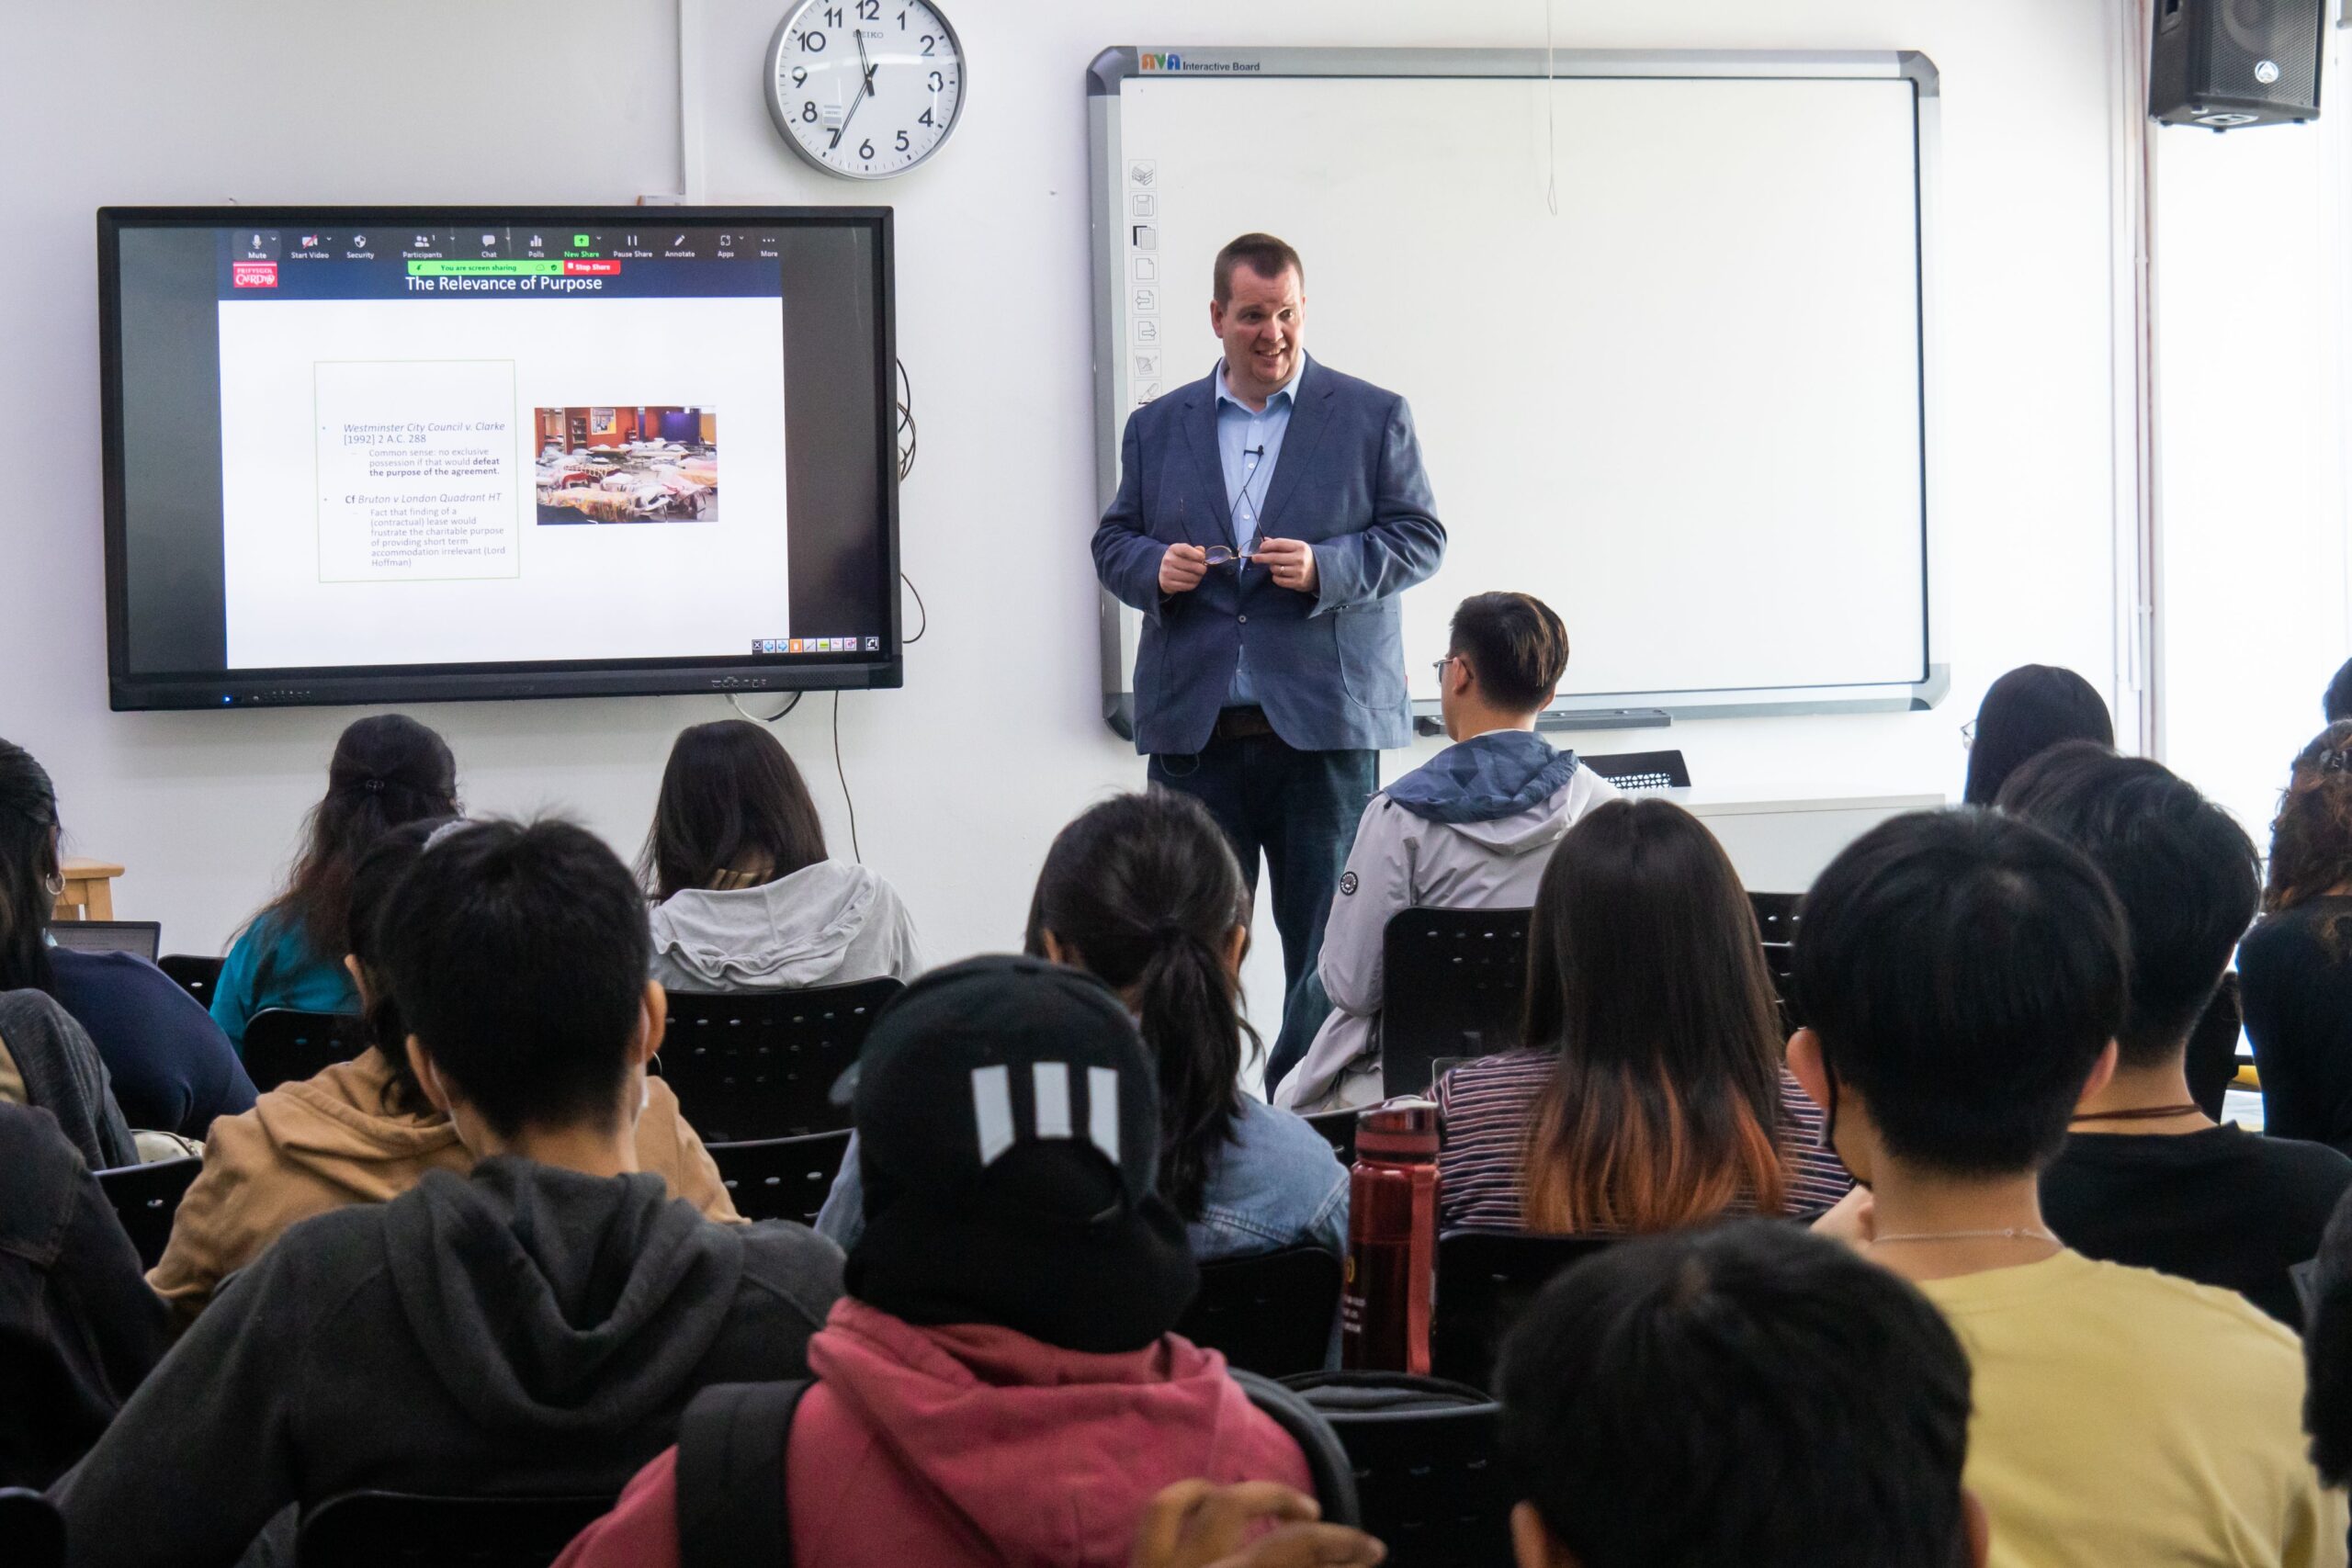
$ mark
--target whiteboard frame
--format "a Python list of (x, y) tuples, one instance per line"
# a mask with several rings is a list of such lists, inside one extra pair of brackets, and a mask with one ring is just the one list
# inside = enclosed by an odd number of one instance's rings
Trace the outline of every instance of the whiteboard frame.
[[(1604, 79), (1671, 78), (1904, 80), (1914, 84), (1917, 202), (1924, 678), (1917, 682), (1646, 693), (1590, 694), (1558, 699), (1547, 712), (1557, 719), (1632, 709), (1657, 710), (1675, 719), (1833, 713), (1923, 711), (1938, 705), (1950, 690), (1950, 671), (1941, 651), (1939, 551), (1936, 265), (1940, 157), (1939, 72), (1921, 51), (1656, 51), (1505, 49), (1242, 48), (1133, 45), (1104, 49), (1088, 73), (1089, 173), (1094, 311), (1097, 510), (1107, 509), (1116, 495), (1119, 450), (1131, 403), (1125, 286), (1123, 147), (1120, 87), (1129, 78), (1222, 80), (1272, 77)], [(1099, 609), (1103, 718), (1122, 739), (1134, 735), (1132, 674), (1127, 653), (1141, 616), (1102, 590)], [(1181, 62), (1177, 70), (1141, 68), (1145, 52)], [(1431, 718), (1439, 705), (1416, 698), (1416, 718)]]

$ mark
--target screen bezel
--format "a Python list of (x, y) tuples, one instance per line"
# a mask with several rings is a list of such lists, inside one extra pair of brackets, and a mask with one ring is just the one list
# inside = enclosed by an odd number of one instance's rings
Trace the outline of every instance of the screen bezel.
[(893, 216), (890, 207), (662, 207), (660, 221), (862, 229), (873, 235), (876, 450), (887, 612), (881, 653), (829, 655), (823, 662), (780, 663), (750, 657), (312, 667), (134, 674), (130, 668), (119, 237), (126, 227), (351, 226), (458, 227), (644, 222), (653, 214), (640, 206), (438, 206), (107, 207), (96, 210), (105, 550), (109, 702), (112, 711), (286, 706), (624, 695), (895, 689), (903, 685), (897, 415)]

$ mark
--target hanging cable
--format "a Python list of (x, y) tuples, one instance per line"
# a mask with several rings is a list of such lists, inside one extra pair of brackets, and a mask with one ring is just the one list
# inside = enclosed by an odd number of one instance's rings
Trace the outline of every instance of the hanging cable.
[[(897, 398), (898, 473), (902, 483), (910, 474), (914, 465), (918, 445), (918, 433), (911, 409), (911, 379), (901, 359), (895, 361), (899, 390)], [(915, 599), (922, 618), (921, 627), (914, 636), (902, 640), (902, 647), (920, 641), (928, 626), (927, 606), (910, 579), (901, 570), (899, 580)]]
[(729, 693), (728, 699), (731, 705), (743, 717), (766, 725), (773, 725), (797, 708), (805, 695), (805, 692), (794, 692), (782, 708), (771, 716), (760, 716), (752, 713), (743, 707), (739, 696)]
[(847, 781), (842, 755), (839, 729), (841, 694), (837, 689), (834, 694), (831, 722), (833, 747), (838, 778), (841, 784), (852, 836), (854, 859), (862, 865), (862, 850), (859, 844), (855, 807)]

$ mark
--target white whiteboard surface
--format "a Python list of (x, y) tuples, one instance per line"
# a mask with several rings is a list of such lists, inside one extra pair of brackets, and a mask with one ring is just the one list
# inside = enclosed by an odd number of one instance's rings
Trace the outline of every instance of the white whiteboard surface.
[[(1404, 393), (1412, 407), (1449, 546), (1442, 572), (1404, 597), (1408, 674), (1415, 698), (1430, 700), (1451, 608), (1465, 594), (1501, 587), (1533, 592), (1563, 614), (1574, 649), (1561, 705), (1589, 708), (1646, 699), (1682, 712), (1905, 697), (1930, 676), (1921, 173), (1930, 159), (1918, 77), (1888, 54), (1877, 74), (1814, 74), (1778, 57), (1705, 56), (1711, 74), (1676, 73), (1672, 56), (1643, 56), (1653, 74), (1616, 75), (1607, 56), (1561, 54), (1551, 83), (1537, 74), (1129, 74), (1095, 100), (1098, 313), (1106, 502), (1122, 425), (1135, 405), (1210, 372), (1219, 349), (1207, 323), (1212, 256), (1234, 234), (1262, 228), (1293, 243), (1306, 262), (1306, 350), (1322, 362)], [(1135, 628), (1131, 613), (1106, 628), (1106, 687), (1124, 690)], [(1420, 73), (1442, 71), (1443, 54), (1401, 51)], [(1248, 56), (1190, 50), (1187, 63)]]

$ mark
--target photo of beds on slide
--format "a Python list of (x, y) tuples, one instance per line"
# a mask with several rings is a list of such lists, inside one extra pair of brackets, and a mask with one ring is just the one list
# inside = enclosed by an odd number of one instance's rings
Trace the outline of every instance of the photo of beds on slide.
[(539, 525), (705, 523), (718, 519), (717, 414), (708, 408), (670, 406), (540, 408), (537, 412), (537, 519)]

